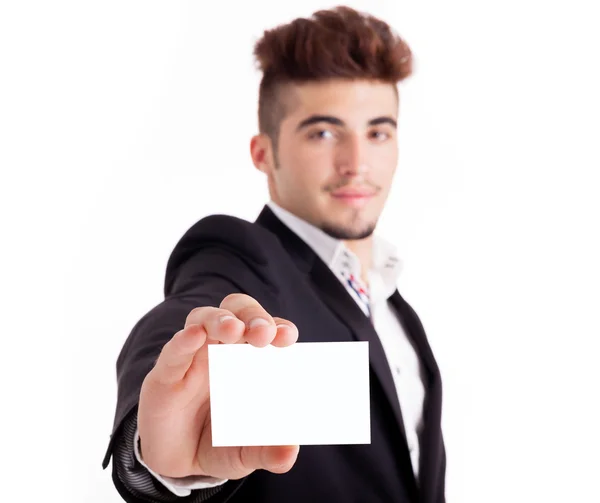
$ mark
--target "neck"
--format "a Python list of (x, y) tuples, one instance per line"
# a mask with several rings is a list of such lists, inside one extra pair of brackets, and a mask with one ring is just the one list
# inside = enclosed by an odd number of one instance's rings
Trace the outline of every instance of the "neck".
[(368, 286), (368, 273), (372, 266), (372, 257), (373, 237), (372, 235), (364, 239), (344, 241), (344, 243), (359, 259), (361, 266), (361, 280)]

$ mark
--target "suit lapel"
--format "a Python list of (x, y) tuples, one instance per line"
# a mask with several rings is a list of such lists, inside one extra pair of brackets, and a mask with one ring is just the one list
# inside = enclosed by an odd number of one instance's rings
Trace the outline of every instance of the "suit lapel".
[(419, 356), (425, 372), (426, 385), (430, 383), (432, 379), (439, 371), (432, 352), (426, 338), (425, 332), (415, 313), (401, 296), (397, 289), (390, 298), (389, 301), (399, 315), (400, 322), (406, 333), (413, 343), (416, 351)]
[(398, 426), (405, 439), (405, 430), (396, 389), (391, 371), (385, 353), (378, 336), (371, 322), (352, 298), (340, 281), (329, 268), (312, 250), (309, 246), (275, 216), (269, 208), (265, 207), (257, 219), (257, 223), (267, 228), (276, 234), (285, 248), (296, 261), (301, 269), (307, 273), (323, 301), (336, 316), (350, 331), (355, 339), (368, 342), (370, 366), (380, 383), (391, 407)]
[(441, 481), (437, 478), (442, 471), (438, 465), (444, 459), (443, 444), (441, 429), (442, 388), (440, 372), (427, 339), (423, 326), (414, 310), (402, 297), (397, 290), (389, 300), (398, 312), (402, 323), (407, 333), (414, 343), (424, 368), (425, 385), (427, 390), (423, 410), (423, 429), (420, 436), (421, 451), (419, 477), (421, 492), (424, 501), (431, 501), (430, 492), (438, 488)]
[(313, 283), (320, 293), (322, 299), (330, 309), (350, 330), (356, 340), (369, 342), (369, 359), (371, 368), (378, 379), (391, 406), (399, 428), (405, 438), (405, 430), (399, 402), (392, 374), (382, 345), (372, 323), (356, 303), (339, 280), (321, 260), (315, 260), (310, 275)]

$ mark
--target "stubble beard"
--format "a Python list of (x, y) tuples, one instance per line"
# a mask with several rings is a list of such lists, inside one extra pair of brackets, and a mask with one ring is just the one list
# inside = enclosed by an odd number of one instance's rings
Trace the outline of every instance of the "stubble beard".
[(344, 240), (361, 240), (370, 237), (373, 233), (376, 227), (376, 222), (359, 225), (360, 217), (358, 209), (354, 214), (352, 220), (355, 224), (343, 225), (325, 222), (320, 227), (324, 233), (335, 239)]

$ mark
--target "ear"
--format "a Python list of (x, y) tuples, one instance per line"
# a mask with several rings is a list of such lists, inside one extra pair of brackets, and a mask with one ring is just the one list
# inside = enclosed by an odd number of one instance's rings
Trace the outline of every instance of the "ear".
[(252, 137), (250, 144), (250, 151), (252, 160), (255, 167), (260, 171), (268, 175), (269, 175), (274, 168), (274, 161), (273, 148), (271, 140), (266, 134), (260, 134)]

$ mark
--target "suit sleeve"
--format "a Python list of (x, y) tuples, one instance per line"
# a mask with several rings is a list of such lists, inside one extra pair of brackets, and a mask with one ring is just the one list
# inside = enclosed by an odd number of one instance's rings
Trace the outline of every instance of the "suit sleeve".
[(177, 502), (191, 502), (216, 501), (211, 499), (221, 490), (221, 486), (200, 490), (188, 491), (180, 496), (175, 494), (158, 481), (146, 468), (139, 463), (134, 454), (134, 439), (137, 423), (137, 415), (135, 411), (126, 418), (118, 439), (114, 444), (113, 457), (113, 481), (118, 491), (125, 501), (132, 502), (158, 502), (162, 503)]
[(215, 488), (227, 482), (227, 479), (221, 479), (205, 476), (192, 476), (180, 478), (174, 478), (160, 475), (147, 466), (142, 457), (138, 429), (136, 424), (134, 439), (134, 454), (137, 461), (148, 470), (153, 477), (174, 494), (178, 496), (188, 496), (193, 489), (200, 489)]
[(137, 408), (141, 386), (145, 377), (154, 365), (164, 345), (178, 331), (184, 326), (186, 317), (193, 308), (201, 306), (219, 306), (224, 297), (232, 293), (245, 293), (257, 299), (266, 310), (277, 316), (277, 297), (248, 267), (220, 252), (203, 253), (201, 267), (197, 263), (200, 257), (188, 262), (190, 270), (183, 270), (182, 275), (186, 280), (184, 288), (179, 288), (174, 295), (168, 297), (139, 320), (126, 340), (117, 360), (117, 405), (113, 429), (103, 465), (107, 467), (111, 457), (113, 458), (113, 481), (120, 495), (128, 502), (161, 502), (176, 501), (184, 503), (208, 501), (218, 503), (226, 501), (245, 480), (229, 481), (217, 487), (192, 490), (189, 496), (177, 496), (153, 477), (150, 473), (136, 458), (134, 452), (134, 438), (137, 425)]

